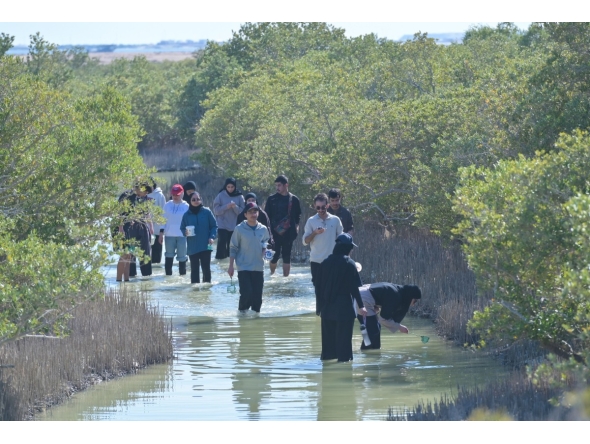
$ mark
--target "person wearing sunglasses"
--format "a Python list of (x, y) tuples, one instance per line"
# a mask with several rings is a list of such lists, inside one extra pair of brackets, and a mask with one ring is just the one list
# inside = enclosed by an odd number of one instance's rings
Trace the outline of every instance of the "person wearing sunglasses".
[(319, 297), (317, 287), (317, 278), (321, 264), (333, 251), (335, 240), (343, 231), (343, 227), (339, 218), (331, 214), (327, 211), (328, 205), (328, 196), (324, 193), (318, 193), (314, 199), (314, 207), (317, 214), (309, 218), (306, 222), (302, 241), (304, 246), (310, 245), (310, 262), (312, 281), (315, 290), (316, 300), (316, 314), (320, 316), (319, 303)]
[[(218, 228), (216, 219), (210, 209), (203, 206), (200, 193), (195, 192), (190, 195), (189, 207), (188, 211), (183, 214), (180, 229), (183, 234), (187, 239), (187, 252), (191, 265), (191, 284), (200, 283), (199, 265), (203, 272), (203, 282), (211, 283), (211, 272), (210, 265), (211, 261), (212, 245), (217, 235)], [(179, 262), (179, 270), (183, 273), (180, 267), (182, 263)], [(191, 226), (191, 230), (186, 228)]]

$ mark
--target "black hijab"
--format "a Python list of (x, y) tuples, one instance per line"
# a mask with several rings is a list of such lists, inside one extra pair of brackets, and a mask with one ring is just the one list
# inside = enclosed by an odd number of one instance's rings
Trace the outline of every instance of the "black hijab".
[(248, 192), (244, 197), (244, 200), (247, 202), (248, 199), (253, 198), (254, 198), (256, 203), (258, 204), (258, 202), (256, 194), (252, 192)]
[[(237, 186), (237, 182), (235, 178), (230, 178), (225, 179), (225, 183), (223, 187), (220, 191), (220, 192), (225, 191), (228, 195), (232, 197), (240, 195), (242, 195), (242, 192), (238, 190)], [(234, 185), (234, 191), (231, 193), (228, 192), (226, 188), (228, 184), (230, 184)]]
[(190, 195), (187, 194), (187, 190), (196, 190), (196, 186), (195, 182), (191, 181), (186, 182), (183, 187), (184, 189), (183, 200), (190, 204)]
[(404, 318), (410, 307), (410, 305), (413, 299), (421, 299), (421, 291), (419, 287), (415, 285), (405, 285), (399, 290), (399, 294), (401, 297), (401, 301), (399, 305), (394, 309), (392, 318), (394, 321), (399, 323)]
[[(192, 200), (189, 199), (189, 211), (194, 214), (198, 214), (200, 212), (203, 207), (202, 201), (203, 200), (199, 201), (199, 205), (194, 206)], [(191, 193), (190, 197), (191, 199), (194, 195), (198, 195), (200, 197), (201, 197), (199, 193), (196, 192), (192, 194)]]

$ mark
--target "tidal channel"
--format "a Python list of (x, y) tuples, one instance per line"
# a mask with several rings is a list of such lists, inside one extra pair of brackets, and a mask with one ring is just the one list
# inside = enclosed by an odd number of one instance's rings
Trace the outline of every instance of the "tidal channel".
[[(382, 349), (355, 353), (353, 363), (321, 362), (320, 318), (315, 315), (315, 299), (308, 265), (293, 265), (290, 276), (286, 278), (279, 274), (271, 277), (267, 267), (261, 313), (258, 318), (249, 314), (239, 317), (237, 310), (239, 293), (229, 292), (228, 259), (220, 261), (212, 259), (213, 284), (190, 284), (190, 275), (179, 276), (176, 264), (172, 276), (165, 276), (163, 266), (155, 265), (152, 277), (139, 277), (125, 286), (145, 290), (164, 315), (172, 318), (175, 359), (166, 364), (151, 366), (132, 375), (99, 384), (75, 395), (65, 403), (37, 416), (38, 420), (83, 420), (87, 421), (142, 420), (384, 420), (390, 407), (400, 412), (422, 401), (434, 401), (457, 392), (457, 385), (474, 386), (502, 377), (506, 372), (500, 363), (488, 357), (462, 349), (437, 336), (431, 321), (409, 316), (403, 322), (413, 333), (430, 337), (429, 342), (423, 344), (419, 337), (383, 330)], [(106, 284), (115, 288), (115, 264), (105, 270)], [(357, 323), (353, 340), (354, 349), (359, 350), (361, 338)]]

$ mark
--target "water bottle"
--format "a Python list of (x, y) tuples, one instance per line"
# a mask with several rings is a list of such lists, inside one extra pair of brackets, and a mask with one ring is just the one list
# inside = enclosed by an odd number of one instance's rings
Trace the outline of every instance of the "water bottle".
[(370, 346), (371, 344), (371, 342), (369, 338), (369, 335), (364, 324), (363, 323), (360, 327), (361, 332), (365, 346)]

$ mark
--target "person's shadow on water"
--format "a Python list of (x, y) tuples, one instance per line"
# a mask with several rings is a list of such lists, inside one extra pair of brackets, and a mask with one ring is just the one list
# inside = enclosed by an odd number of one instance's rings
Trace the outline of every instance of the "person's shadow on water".
[(238, 334), (239, 342), (236, 348), (236, 367), (232, 377), (233, 396), (238, 410), (243, 410), (246, 406), (248, 419), (253, 420), (261, 420), (260, 409), (264, 398), (270, 397), (270, 382), (271, 376), (267, 371), (268, 365), (265, 353), (265, 329), (260, 327), (260, 323), (265, 321), (261, 319), (240, 318), (238, 322), (239, 326)]
[(324, 421), (331, 420), (338, 421), (357, 421), (357, 388), (353, 376), (353, 372), (352, 363), (341, 363), (334, 361), (324, 361), (322, 365), (321, 385), (319, 389), (320, 392), (318, 402), (317, 421)]

